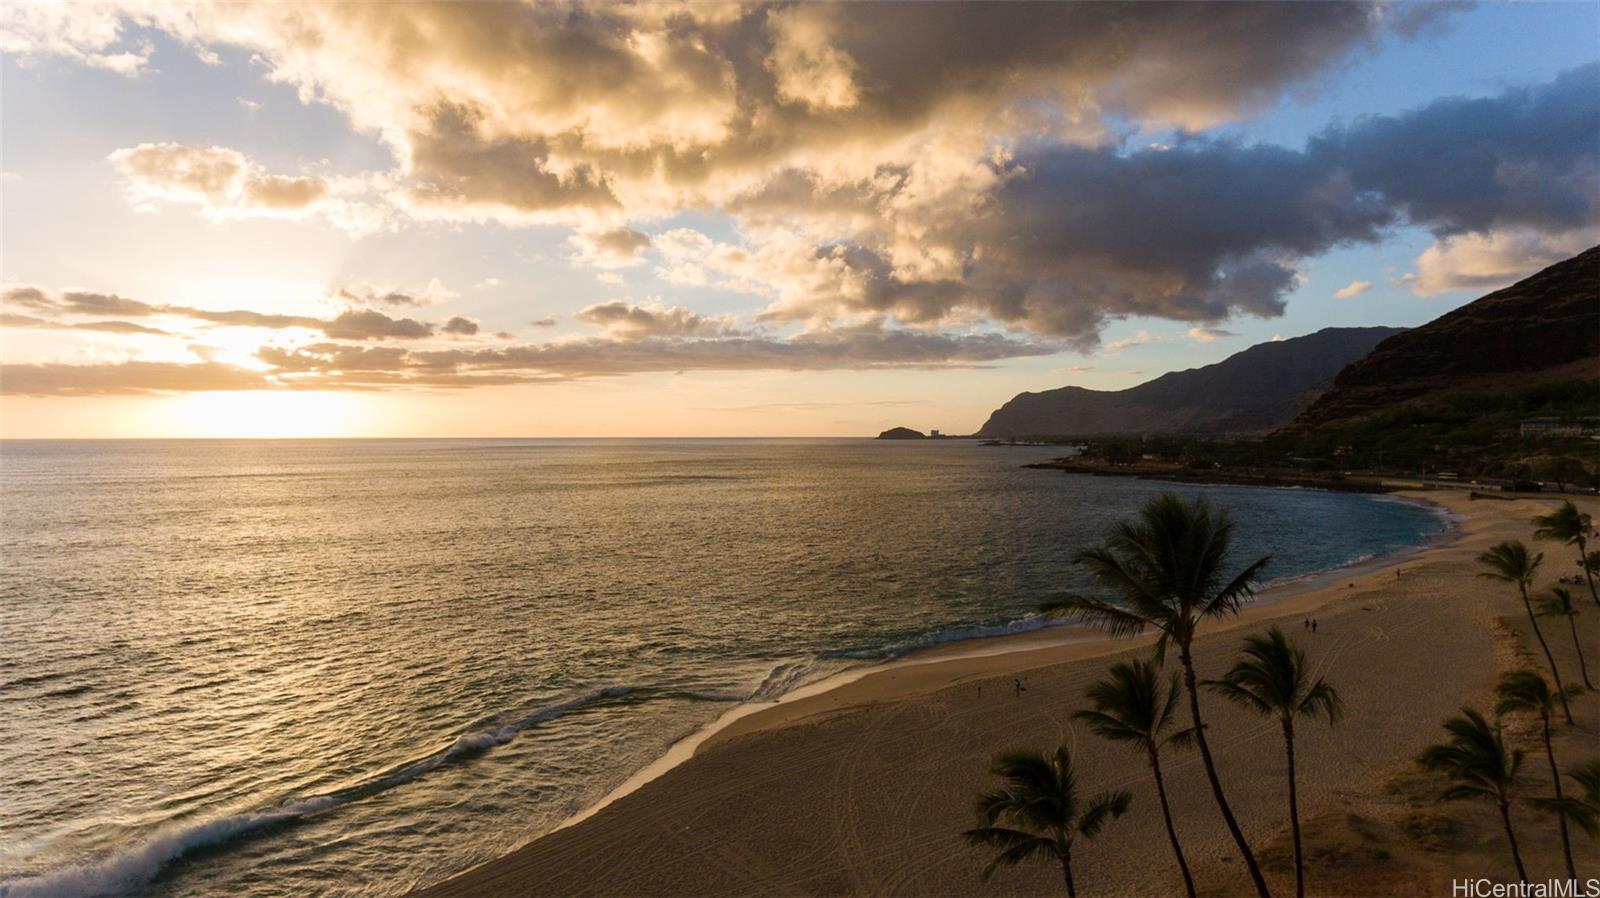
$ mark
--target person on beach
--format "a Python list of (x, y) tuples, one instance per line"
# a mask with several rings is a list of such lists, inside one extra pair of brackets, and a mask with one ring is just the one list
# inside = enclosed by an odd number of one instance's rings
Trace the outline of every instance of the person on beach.
[(1019, 678), (1014, 678), (1014, 695), (1019, 698), (1022, 692), (1026, 691), (1026, 687), (1023, 686)]
[(1318, 621), (1316, 619), (1312, 619), (1311, 624), (1311, 629), (1314, 635), (1316, 633), (1318, 625)]

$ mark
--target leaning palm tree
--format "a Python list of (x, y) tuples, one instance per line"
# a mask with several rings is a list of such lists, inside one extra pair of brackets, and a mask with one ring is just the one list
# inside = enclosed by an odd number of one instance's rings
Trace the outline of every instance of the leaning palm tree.
[(1509, 813), (1512, 799), (1515, 794), (1514, 782), (1523, 760), (1523, 751), (1506, 748), (1499, 724), (1490, 725), (1480, 713), (1464, 707), (1462, 715), (1448, 719), (1443, 726), (1450, 735), (1447, 742), (1428, 747), (1419, 757), (1419, 762), (1425, 769), (1442, 773), (1455, 783), (1441, 794), (1443, 801), (1475, 798), (1493, 801), (1498, 809), (1511, 850), (1513, 860), (1519, 879), (1528, 881)]
[[(1526, 711), (1534, 712), (1540, 720), (1542, 738), (1553, 782), (1556, 805), (1564, 804), (1561, 776), (1553, 750), (1550, 726), (1550, 719), (1558, 698), (1543, 677), (1531, 670), (1510, 671), (1502, 676), (1497, 686), (1498, 704), (1496, 708), (1497, 715)], [(1566, 814), (1556, 813), (1568, 878), (1576, 880)]]
[(1155, 664), (1142, 659), (1112, 665), (1107, 678), (1090, 687), (1087, 694), (1095, 710), (1081, 710), (1072, 715), (1101, 737), (1133, 745), (1144, 753), (1152, 772), (1167, 834), (1189, 898), (1196, 896), (1194, 884), (1173, 823), (1160, 762), (1160, 748), (1169, 745), (1184, 747), (1193, 742), (1192, 728), (1169, 733), (1180, 696), (1177, 673), (1164, 683)]
[(1600, 758), (1594, 758), (1577, 766), (1568, 768), (1566, 774), (1579, 785), (1578, 794), (1555, 799), (1539, 798), (1531, 800), (1534, 805), (1563, 815), (1581, 828), (1592, 838), (1600, 838)]
[(1284, 736), (1287, 760), (1288, 797), (1295, 865), (1297, 898), (1304, 897), (1303, 855), (1298, 814), (1294, 734), (1294, 722), (1297, 717), (1325, 717), (1331, 725), (1342, 715), (1342, 703), (1335, 689), (1319, 677), (1313, 680), (1306, 664), (1304, 652), (1290, 642), (1278, 627), (1273, 626), (1265, 635), (1246, 636), (1239, 660), (1221, 679), (1206, 681), (1205, 685), (1238, 704), (1278, 720)]
[(1537, 614), (1541, 617), (1565, 617), (1568, 621), (1584, 684), (1587, 689), (1593, 690), (1594, 686), (1590, 679), (1581, 642), (1576, 629), (1575, 618), (1580, 613), (1576, 607), (1571, 591), (1561, 586), (1551, 587), (1549, 595), (1542, 599), (1537, 607)]
[(996, 756), (990, 772), (1006, 780), (1001, 788), (980, 795), (975, 806), (981, 825), (962, 834), (971, 843), (1000, 849), (1000, 853), (983, 868), (979, 877), (986, 880), (1001, 866), (1013, 866), (1026, 860), (1055, 858), (1062, 868), (1069, 898), (1077, 896), (1070, 857), (1075, 838), (1093, 839), (1109, 820), (1123, 816), (1132, 800), (1129, 791), (1103, 792), (1081, 806), (1076, 777), (1068, 749), (1064, 744), (1049, 756), (1033, 750), (1015, 750)]
[(1596, 605), (1600, 608), (1600, 590), (1597, 590), (1594, 572), (1588, 563), (1587, 541), (1594, 531), (1591, 516), (1581, 512), (1571, 500), (1565, 500), (1555, 511), (1535, 518), (1534, 522), (1538, 527), (1534, 535), (1536, 539), (1557, 541), (1577, 547), (1578, 563), (1584, 573), (1589, 591)]
[(1530, 555), (1525, 545), (1519, 541), (1505, 541), (1480, 554), (1477, 559), (1486, 569), (1480, 576), (1516, 584), (1535, 636), (1545, 656), (1554, 680), (1566, 722), (1571, 726), (1574, 722), (1559, 672), (1549, 648), (1543, 636), (1529, 596), (1529, 590), (1543, 557), (1542, 553)]
[(1137, 520), (1119, 524), (1102, 547), (1081, 551), (1074, 557), (1100, 584), (1115, 594), (1116, 600), (1072, 596), (1040, 606), (1042, 612), (1093, 623), (1115, 637), (1133, 636), (1151, 627), (1159, 632), (1155, 648), (1158, 663), (1171, 643), (1177, 646), (1197, 746), (1213, 795), (1260, 898), (1271, 898), (1259, 865), (1227, 801), (1205, 733), (1192, 655), (1192, 642), (1201, 620), (1235, 614), (1253, 593), (1253, 585), (1270, 559), (1262, 557), (1229, 576), (1226, 569), (1234, 525), (1225, 513), (1214, 513), (1202, 498), (1190, 503), (1173, 494), (1164, 494), (1146, 503)]

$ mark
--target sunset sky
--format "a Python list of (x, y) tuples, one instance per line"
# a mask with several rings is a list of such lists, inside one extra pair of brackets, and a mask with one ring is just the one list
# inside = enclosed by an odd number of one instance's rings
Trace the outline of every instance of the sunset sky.
[(7, 437), (869, 435), (894, 424), (966, 433), (1014, 393), (1072, 384), (1110, 390), (1220, 359), (1255, 343), (1335, 325), (1415, 325), (1600, 241), (1600, 8), (1591, 3), (1503, 5), (1018, 4), (679, 5), (248, 3), (223, 6), (7, 5), (0, 9), (0, 279), (0, 433)]

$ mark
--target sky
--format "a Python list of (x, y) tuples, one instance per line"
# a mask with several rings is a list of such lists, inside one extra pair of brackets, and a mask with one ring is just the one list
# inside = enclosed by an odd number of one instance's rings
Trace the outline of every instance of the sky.
[(1415, 326), (1600, 241), (1600, 4), (866, 3), (792, 5), (480, 3), (5, 4), (0, 14), (0, 437), (855, 436), (897, 425), (968, 433), (1015, 393), (1070, 385), (1113, 390), (1329, 326)]

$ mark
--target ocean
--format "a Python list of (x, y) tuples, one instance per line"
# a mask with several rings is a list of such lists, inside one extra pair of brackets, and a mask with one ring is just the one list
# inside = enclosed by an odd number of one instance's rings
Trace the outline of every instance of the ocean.
[(1432, 510), (1379, 497), (1314, 491), (1158, 484), (1021, 468), (1061, 453), (1052, 447), (983, 447), (967, 441), (776, 440), (4, 442), (0, 458), (0, 895), (301, 896), (397, 895), (503, 853), (558, 825), (738, 702), (768, 700), (830, 673), (952, 639), (1041, 627), (1030, 611), (1044, 597), (1087, 587), (1069, 558), (1162, 489), (1205, 495), (1238, 519), (1237, 557), (1272, 554), (1271, 578), (1301, 575), (1416, 546), (1445, 525)]

